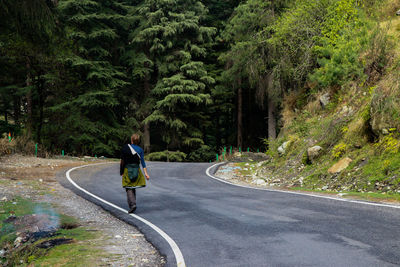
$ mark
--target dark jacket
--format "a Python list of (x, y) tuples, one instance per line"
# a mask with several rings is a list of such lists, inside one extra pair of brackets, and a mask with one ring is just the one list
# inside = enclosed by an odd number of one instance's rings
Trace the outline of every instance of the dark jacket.
[(144, 158), (144, 152), (142, 148), (136, 145), (131, 145), (133, 148), (137, 153), (138, 154), (133, 155), (130, 148), (128, 144), (127, 144), (122, 147), (121, 154), (120, 173), (120, 175), (123, 175), (126, 164), (141, 164), (144, 169), (146, 165)]

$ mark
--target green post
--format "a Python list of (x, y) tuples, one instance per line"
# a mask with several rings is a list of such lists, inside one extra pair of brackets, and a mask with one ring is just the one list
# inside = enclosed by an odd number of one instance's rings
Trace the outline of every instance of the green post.
[(248, 153), (250, 150), (248, 146), (247, 151)]
[(218, 154), (216, 154), (216, 161), (218, 161)]
[(62, 150), (62, 156), (64, 156), (64, 150)]
[(232, 154), (232, 145), (230, 148), (230, 154)]
[(257, 149), (257, 153), (259, 153), (259, 149)]
[(37, 157), (38, 148), (38, 144), (36, 142), (35, 147), (35, 157)]
[(241, 152), (241, 147), (239, 147), (239, 152)]
[(8, 136), (9, 142), (11, 142), (12, 138), (11, 139), (11, 134), (10, 132)]
[(95, 154), (95, 158), (97, 158), (97, 154)]
[(225, 159), (225, 151), (222, 155), (223, 157), (223, 162)]

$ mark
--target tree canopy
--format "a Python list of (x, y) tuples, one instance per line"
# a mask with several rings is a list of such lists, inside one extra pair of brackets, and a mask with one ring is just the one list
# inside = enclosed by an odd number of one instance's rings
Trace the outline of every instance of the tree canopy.
[(294, 93), (303, 95), (298, 99), (309, 97), (329, 88), (339, 88), (349, 81), (366, 79), (366, 65), (361, 56), (371, 44), (370, 33), (375, 25), (367, 15), (376, 1), (344, 0), (232, 0), (228, 1), (200, 0), (28, 0), (0, 0), (0, 132), (26, 137), (42, 145), (50, 152), (59, 153), (62, 149), (73, 155), (93, 155), (118, 156), (120, 147), (134, 131), (142, 134), (145, 151), (156, 158), (165, 158), (179, 160), (211, 160), (222, 147), (235, 146), (239, 148), (267, 149), (265, 139), (272, 141), (278, 136), (284, 123), (282, 117), (285, 97)]

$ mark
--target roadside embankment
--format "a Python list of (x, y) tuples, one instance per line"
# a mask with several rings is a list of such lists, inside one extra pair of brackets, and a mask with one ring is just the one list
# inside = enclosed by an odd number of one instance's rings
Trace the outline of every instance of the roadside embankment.
[[(273, 158), (267, 155), (261, 159), (257, 159), (252, 155), (256, 153), (235, 153), (228, 162), (219, 166), (215, 174), (215, 176), (231, 183), (244, 186), (250, 186), (256, 188), (284, 190), (308, 192), (311, 194), (318, 194), (333, 195), (339, 198), (349, 198), (400, 205), (400, 194), (395, 192), (376, 191), (367, 192), (352, 190), (344, 187), (329, 188), (327, 184), (320, 183), (318, 187), (308, 183), (302, 175), (302, 171), (307, 167), (304, 165), (300, 165), (297, 170), (287, 171), (296, 167), (288, 165), (281, 166), (277, 166), (274, 162)], [(338, 176), (333, 176), (329, 182), (338, 181)], [(354, 183), (355, 189), (358, 184)]]
[(56, 180), (56, 173), (62, 170), (82, 165), (107, 161), (92, 158), (80, 159), (49, 159), (23, 156), (19, 155), (11, 155), (0, 158), (0, 266), (145, 266), (163, 266), (165, 262), (156, 249), (146, 241), (143, 235), (136, 228), (126, 224), (107, 213), (97, 206), (81, 198), (59, 184)]

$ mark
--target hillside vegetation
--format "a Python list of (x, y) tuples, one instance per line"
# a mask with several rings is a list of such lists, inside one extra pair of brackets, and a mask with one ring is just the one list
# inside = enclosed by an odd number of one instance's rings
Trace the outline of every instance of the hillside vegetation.
[[(284, 95), (282, 117), (283, 126), (277, 139), (269, 143), (268, 154), (272, 157), (253, 172), (271, 184), (322, 190), (400, 193), (400, 61), (399, 53), (400, 17), (396, 17), (396, 11), (400, 6), (400, 1), (386, 1), (381, 5), (375, 4), (361, 13), (355, 12), (352, 21), (358, 26), (346, 28), (336, 19), (331, 21), (343, 35), (337, 36), (335, 31), (326, 32), (325, 41), (332, 44), (325, 47), (313, 46), (321, 56), (318, 60), (321, 65), (312, 72), (303, 90), (288, 92)], [(292, 26), (299, 25), (298, 21), (304, 14), (304, 9), (311, 8), (306, 4), (293, 11), (289, 11), (292, 15), (281, 23)]]

